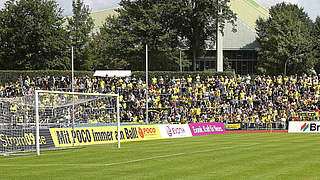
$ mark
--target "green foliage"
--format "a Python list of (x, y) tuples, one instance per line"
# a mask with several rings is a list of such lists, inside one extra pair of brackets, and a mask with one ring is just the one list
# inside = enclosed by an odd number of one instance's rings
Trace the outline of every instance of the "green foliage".
[[(30, 71), (22, 71), (4, 70), (0, 70), (0, 83), (11, 82), (16, 82), (19, 78), (20, 76), (24, 77), (28, 76), (32, 78), (34, 77), (38, 77), (51, 76), (60, 77), (62, 76), (71, 78), (71, 71), (48, 70)], [(175, 76), (176, 77), (180, 77), (182, 76), (187, 77), (190, 75), (193, 77), (197, 76), (198, 74), (202, 77), (213, 76), (230, 76), (228, 77), (234, 76), (234, 73), (229, 71), (222, 72), (208, 71), (198, 71), (200, 72), (195, 71), (189, 72), (163, 71), (150, 71), (149, 73), (149, 77), (161, 77), (159, 76), (167, 77), (165, 76), (171, 77)], [(75, 76), (83, 76), (87, 75), (91, 77), (93, 76), (94, 72), (95, 71), (75, 71)], [(145, 78), (145, 72), (143, 71), (134, 71), (136, 72), (132, 72), (132, 76), (135, 76), (139, 78)]]
[(316, 51), (316, 56), (317, 64), (315, 65), (315, 69), (317, 73), (320, 73), (320, 17), (318, 16), (315, 21), (314, 23), (313, 34), (314, 44), (314, 48)]
[[(234, 23), (236, 17), (227, 4), (229, 0), (216, 1), (206, 0), (170, 0), (166, 1), (156, 0), (122, 0), (118, 10), (119, 16), (107, 18), (106, 22), (97, 34), (91, 34), (94, 24), (90, 14), (90, 8), (84, 5), (83, 0), (72, 0), (73, 17), (67, 18), (67, 27), (63, 28), (64, 19), (62, 15), (62, 10), (54, 0), (10, 0), (5, 3), (5, 8), (0, 11), (0, 69), (30, 70), (35, 69), (70, 69), (70, 46), (74, 47), (75, 70), (118, 69), (145, 70), (145, 44), (149, 46), (149, 70), (179, 70), (179, 48), (187, 47), (191, 49), (182, 56), (195, 59), (200, 56), (205, 44), (205, 40), (215, 41), (215, 33), (217, 29), (216, 19), (220, 20), (222, 30), (226, 22)], [(219, 8), (223, 9), (222, 13), (218, 15)], [(189, 64), (184, 60), (183, 65)]]
[(91, 39), (90, 34), (93, 30), (94, 24), (93, 20), (90, 15), (90, 10), (88, 6), (85, 6), (82, 0), (73, 0), (72, 2), (73, 12), (73, 16), (69, 18), (68, 17), (68, 21), (67, 30), (68, 30), (71, 41), (71, 43), (74, 48), (74, 55), (75, 69), (78, 70), (85, 70), (90, 69), (94, 57), (93, 54), (90, 44)]
[(68, 68), (67, 64), (68, 60), (65, 49), (68, 46), (67, 35), (62, 25), (64, 21), (62, 15), (62, 10), (54, 0), (10, 0), (5, 3), (5, 7), (0, 12), (0, 37), (1, 41), (0, 46), (0, 69), (7, 69), (66, 69)]
[[(71, 78), (71, 71), (52, 70), (46, 70), (28, 71), (20, 71), (4, 70), (0, 70), (0, 83), (12, 82), (16, 82), (19, 78), (20, 76), (24, 77), (28, 76), (31, 78), (36, 77), (40, 77), (51, 76), (60, 77), (62, 76)], [(92, 71), (76, 71), (74, 72), (75, 76), (83, 76), (87, 75), (89, 76), (93, 76), (94, 72)]]
[(312, 34), (312, 22), (305, 11), (296, 5), (283, 3), (280, 3), (270, 8), (270, 17), (265, 20), (261, 18), (257, 20), (257, 27), (258, 37), (257, 39), (260, 43), (261, 47), (257, 49), (258, 51), (258, 62), (259, 60), (258, 70), (263, 73), (276, 74), (286, 73), (290, 74), (306, 72), (310, 71), (314, 67), (315, 61), (315, 53), (313, 46), (311, 32)]
[[(166, 19), (170, 19), (169, 23), (169, 27), (176, 30), (179, 36), (183, 40), (183, 44), (189, 48), (189, 54), (191, 59), (193, 59), (193, 70), (197, 70), (195, 64), (196, 60), (202, 53), (205, 48), (205, 40), (210, 40), (215, 42), (216, 38), (217, 26), (217, 19), (219, 23), (219, 28), (222, 33), (224, 27), (226, 22), (233, 24), (235, 27), (236, 15), (230, 8), (228, 4), (231, 0), (221, 0), (217, 1), (207, 0), (169, 0), (166, 4)], [(221, 10), (221, 13), (218, 12)]]
[[(227, 4), (229, 0), (220, 1), (217, 5), (217, 1), (205, 0), (190, 1), (188, 0), (170, 0), (166, 1), (154, 0), (140, 0), (136, 1), (130, 0), (122, 0), (120, 4), (122, 6), (117, 10), (119, 14), (117, 17), (113, 16), (108, 18), (105, 24), (100, 30), (101, 34), (102, 46), (105, 50), (104, 54), (108, 55), (107, 61), (111, 61), (114, 59), (121, 59), (129, 63), (126, 69), (139, 70), (145, 69), (145, 43), (149, 46), (150, 65), (152, 70), (179, 70), (179, 65), (178, 61), (179, 55), (179, 48), (187, 46), (191, 50), (186, 54), (194, 59), (199, 56), (205, 45), (205, 40), (210, 40), (215, 41), (215, 33), (217, 29), (216, 22), (217, 17), (221, 23), (221, 31), (227, 21), (234, 24), (236, 17)], [(218, 16), (218, 11), (219, 7), (223, 9), (222, 13)]]
[(128, 65), (123, 69), (140, 70), (145, 69), (145, 44), (148, 44), (149, 48), (149, 57), (151, 69), (164, 70), (178, 70), (177, 58), (179, 57), (177, 48), (178, 44), (177, 35), (175, 31), (166, 26), (166, 21), (168, 21), (165, 15), (166, 11), (164, 3), (158, 2), (154, 0), (134, 1), (124, 0), (119, 4), (123, 7), (117, 10), (119, 14), (117, 17), (114, 16), (107, 18), (106, 22), (100, 30), (100, 34), (99, 34), (101, 42), (100, 46), (102, 50), (101, 54), (104, 54), (104, 61), (106, 61), (107, 66), (113, 66), (112, 63), (116, 58), (119, 61), (125, 61)]
[(231, 69), (231, 63), (230, 63), (228, 58), (226, 57), (224, 57), (223, 60), (223, 67), (224, 71), (230, 71)]

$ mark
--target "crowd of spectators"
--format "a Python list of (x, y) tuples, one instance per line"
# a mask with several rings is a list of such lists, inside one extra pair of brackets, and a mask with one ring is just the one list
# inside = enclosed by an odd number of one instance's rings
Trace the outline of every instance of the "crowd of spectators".
[[(277, 122), (283, 125), (287, 121), (298, 117), (297, 113), (304, 111), (311, 111), (318, 110), (320, 105), (319, 99), (320, 91), (319, 76), (302, 74), (304, 75), (278, 76), (269, 76), (265, 75), (252, 77), (250, 75), (233, 77), (221, 76), (211, 76), (201, 77), (201, 75), (184, 77), (152, 77), (150, 82), (148, 91), (149, 121), (159, 123), (216, 122), (234, 123), (239, 122), (250, 123), (256, 126), (273, 122)], [(120, 93), (121, 115), (121, 120), (125, 122), (145, 122), (146, 92), (146, 85), (144, 79), (134, 77), (136, 76), (120, 78), (107, 78), (83, 76), (81, 77), (75, 77), (74, 91), (91, 93), (95, 92), (104, 93)], [(28, 77), (21, 77), (15, 82), (0, 84), (0, 97), (7, 98), (32, 94), (36, 89), (51, 90), (70, 91), (70, 79), (67, 77), (36, 77), (32, 78)], [(94, 122), (105, 122), (104, 118)]]

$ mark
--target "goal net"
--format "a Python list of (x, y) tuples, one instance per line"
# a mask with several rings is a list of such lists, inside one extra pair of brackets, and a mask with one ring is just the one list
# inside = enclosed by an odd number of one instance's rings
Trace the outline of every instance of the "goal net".
[(35, 94), (12, 99), (0, 99), (0, 153), (7, 154), (21, 152), (35, 152), (40, 156), (40, 151), (98, 144), (105, 144), (109, 147), (116, 147), (120, 148), (120, 138), (116, 135), (120, 128), (119, 99), (118, 94), (108, 94), (86, 93), (71, 92), (49, 91), (37, 90)]

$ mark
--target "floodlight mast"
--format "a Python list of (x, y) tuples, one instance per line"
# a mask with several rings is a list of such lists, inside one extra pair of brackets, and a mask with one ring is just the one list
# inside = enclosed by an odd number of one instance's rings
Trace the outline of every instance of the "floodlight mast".
[(148, 46), (146, 43), (146, 123), (149, 123), (148, 116)]
[(184, 71), (182, 69), (182, 51), (180, 47), (179, 50), (179, 56), (180, 54), (179, 59), (180, 72)]
[(216, 38), (216, 42), (217, 64), (217, 72), (223, 72), (223, 37), (222, 32), (221, 32), (219, 27), (221, 23), (219, 22), (219, 18), (218, 18), (222, 13), (222, 9), (220, 5), (219, 4), (219, 0), (217, 0), (218, 10), (218, 15), (216, 20), (217, 26)]
[(120, 106), (119, 94), (118, 93), (116, 98), (117, 102), (117, 108), (116, 106), (117, 110), (117, 123), (118, 137), (117, 135), (118, 141), (118, 148), (120, 148), (120, 131), (121, 133), (120, 128), (120, 110), (119, 106)]
[[(72, 82), (71, 89), (73, 93), (74, 91), (74, 50), (73, 45), (71, 49), (72, 53), (72, 59), (71, 57), (72, 61)], [(75, 114), (74, 105), (75, 107), (74, 100), (74, 96), (72, 93), (72, 129), (74, 132), (75, 124)], [(72, 146), (74, 146), (74, 141), (72, 141)]]

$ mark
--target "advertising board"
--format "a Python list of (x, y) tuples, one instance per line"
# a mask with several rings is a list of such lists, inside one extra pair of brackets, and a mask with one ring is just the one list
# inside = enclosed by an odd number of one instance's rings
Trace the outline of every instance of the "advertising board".
[(166, 124), (162, 125), (158, 125), (162, 138), (178, 138), (191, 137), (192, 135), (191, 131), (190, 130), (189, 125), (185, 124)]
[[(0, 152), (3, 152), (8, 150), (13, 151), (23, 151), (31, 149), (35, 149), (36, 143), (36, 135), (35, 130), (31, 129), (17, 129), (15, 130), (0, 130)], [(54, 147), (54, 144), (50, 134), (49, 129), (40, 129), (40, 134), (39, 143), (41, 148), (47, 148)]]
[(224, 134), (226, 133), (225, 128), (223, 124), (224, 123), (190, 123), (192, 124), (188, 124), (190, 128), (191, 132), (193, 136), (198, 136), (214, 134)]
[(315, 122), (297, 121), (290, 121), (289, 123), (289, 127), (288, 132), (291, 133), (320, 133), (320, 122)]
[(232, 124), (227, 124), (226, 127), (227, 130), (236, 130), (241, 129), (241, 123), (230, 123)]
[(161, 139), (161, 134), (159, 130), (158, 125), (137, 125), (133, 127), (137, 127), (139, 136), (141, 140), (148, 140), (157, 139)]
[[(75, 146), (86, 145), (98, 144), (111, 143), (117, 143), (118, 133), (116, 126), (107, 126), (105, 127), (86, 127), (71, 129), (73, 128), (51, 128), (50, 131), (55, 147), (65, 147), (75, 145)], [(138, 141), (156, 139), (161, 139), (161, 135), (158, 126), (154, 125), (135, 125), (133, 126), (121, 126), (120, 131), (120, 138), (121, 142)]]

